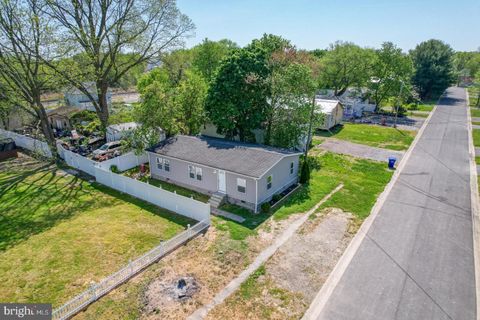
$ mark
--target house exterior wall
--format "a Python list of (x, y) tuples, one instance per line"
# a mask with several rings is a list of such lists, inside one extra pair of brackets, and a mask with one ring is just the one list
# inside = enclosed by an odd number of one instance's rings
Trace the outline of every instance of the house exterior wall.
[[(216, 169), (177, 159), (168, 157), (155, 153), (149, 152), (149, 160), (151, 176), (153, 178), (171, 182), (178, 185), (206, 194), (211, 194), (218, 191), (218, 170)], [(227, 200), (233, 203), (245, 206), (253, 209), (255, 201), (255, 179), (226, 171), (225, 174)], [(189, 175), (189, 165), (202, 168), (202, 180), (192, 179)], [(170, 160), (170, 172), (163, 169), (158, 169), (156, 161), (157, 157)], [(246, 192), (242, 193), (237, 190), (237, 178), (241, 178), (246, 180)]]
[[(299, 155), (292, 155), (284, 158), (280, 161), (258, 180), (254, 178), (245, 176), (231, 172), (225, 170), (226, 190), (226, 198), (228, 202), (242, 206), (252, 210), (260, 211), (260, 204), (264, 202), (269, 201), (274, 194), (281, 192), (298, 181), (299, 159)], [(211, 194), (218, 191), (218, 169), (212, 168), (165, 156), (148, 151), (151, 176), (153, 178), (169, 182), (206, 194)], [(202, 180), (193, 179), (189, 177), (188, 165), (196, 167), (202, 168)], [(161, 158), (170, 160), (170, 171), (166, 171), (157, 167), (157, 158)], [(245, 193), (239, 192), (237, 186), (237, 178), (245, 179), (246, 184)], [(272, 176), (272, 187), (267, 190), (267, 180), (268, 176)], [(290, 173), (290, 166), (293, 161), (293, 173)]]
[[(298, 181), (299, 159), (299, 155), (293, 155), (284, 158), (273, 167), (263, 176), (258, 180), (258, 204), (265, 202), (270, 200), (274, 194), (281, 192), (290, 186)], [(267, 189), (267, 180), (270, 175), (272, 176), (272, 187), (269, 189)], [(293, 161), (293, 172), (294, 173), (290, 174), (290, 166)]]

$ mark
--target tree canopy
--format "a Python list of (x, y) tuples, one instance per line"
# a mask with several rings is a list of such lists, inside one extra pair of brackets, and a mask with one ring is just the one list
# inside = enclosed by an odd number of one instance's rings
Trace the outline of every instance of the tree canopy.
[(434, 98), (436, 95), (440, 95), (446, 88), (452, 84), (454, 80), (453, 59), (453, 50), (449, 45), (439, 40), (433, 39), (423, 42), (416, 46), (410, 53), (415, 69), (412, 81), (417, 88), (422, 99)]

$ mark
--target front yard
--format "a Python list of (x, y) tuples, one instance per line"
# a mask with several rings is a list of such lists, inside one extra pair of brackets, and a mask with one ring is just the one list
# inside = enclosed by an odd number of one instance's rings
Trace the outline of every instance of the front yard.
[(135, 258), (165, 240), (184, 230), (185, 226), (193, 221), (94, 183), (66, 174), (53, 166), (22, 155), (22, 158), (0, 162), (0, 222), (2, 226), (0, 230), (0, 281), (2, 285), (0, 292), (0, 301), (21, 302), (39, 302), (50, 303), (57, 307), (88, 287), (121, 267), (131, 259)]
[(363, 144), (374, 147), (384, 148), (394, 150), (406, 150), (412, 142), (416, 133), (413, 131), (401, 130), (393, 128), (375, 125), (359, 124), (352, 124), (348, 123), (341, 126), (337, 126), (330, 131), (320, 131), (316, 133), (315, 139), (322, 137), (329, 137), (349, 141), (354, 143)]
[[(392, 171), (387, 170), (384, 163), (355, 159), (345, 156), (328, 153), (316, 155), (310, 184), (301, 188), (276, 210), (268, 214), (253, 215), (245, 210), (235, 206), (227, 205), (222, 208), (247, 218), (245, 222), (240, 224), (222, 217), (212, 217), (212, 225), (206, 235), (195, 239), (152, 266), (135, 278), (92, 305), (87, 310), (75, 317), (81, 319), (110, 319), (114, 318), (129, 319), (184, 319), (200, 306), (210, 301), (229, 281), (235, 277), (267, 246), (301, 213), (307, 211), (342, 182), (345, 186), (320, 208), (320, 211), (329, 207), (338, 207), (347, 212), (352, 212), (352, 225), (349, 231), (354, 232), (361, 221), (367, 216), (377, 197), (391, 178)], [(185, 276), (194, 277), (200, 285), (200, 289), (190, 300), (179, 302), (169, 296), (166, 288), (176, 283), (178, 279)], [(236, 293), (230, 298), (238, 303), (231, 309), (233, 313), (224, 313), (223, 319), (228, 314), (235, 314), (235, 318), (247, 318), (245, 299)], [(323, 212), (312, 215), (310, 222), (315, 223), (321, 219)], [(286, 300), (296, 294), (286, 290), (275, 292), (284, 294)]]

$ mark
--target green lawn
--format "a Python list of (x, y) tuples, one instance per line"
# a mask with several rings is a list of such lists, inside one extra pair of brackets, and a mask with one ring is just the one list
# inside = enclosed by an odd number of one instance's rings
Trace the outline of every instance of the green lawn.
[[(192, 221), (95, 183), (92, 184), (75, 177), (59, 173), (54, 167), (37, 162), (28, 157), (23, 159), (0, 162), (0, 222), (2, 226), (0, 230), (0, 281), (2, 285), (0, 292), (0, 301), (23, 302), (39, 302), (52, 303), (56, 307), (90, 286), (92, 281), (96, 282), (117, 270), (131, 259), (135, 258), (158, 244), (162, 240), (167, 240), (184, 229), (186, 225)], [(21, 166), (21, 162), (30, 164)]]
[(474, 108), (470, 108), (472, 118), (473, 117), (480, 117), (480, 109)]
[[(210, 196), (194, 191), (190, 189), (186, 188), (170, 183), (156, 179), (151, 179), (153, 178), (148, 177), (148, 163), (146, 166), (147, 175), (139, 179), (140, 181), (147, 182), (152, 185), (156, 186), (171, 192), (175, 192), (180, 195), (187, 197), (191, 197), (199, 201), (207, 203), (210, 197)], [(122, 173), (123, 174), (130, 177), (139, 172), (139, 167), (135, 167)]]
[(472, 121), (472, 125), (480, 125), (480, 122), (478, 122)]
[(416, 111), (432, 111), (435, 105), (435, 103), (432, 104), (428, 103), (424, 103), (426, 104), (411, 105), (410, 104), (408, 108), (407, 106), (407, 110)]
[(480, 165), (480, 157), (475, 157), (476, 164), (479, 165)]
[(475, 147), (480, 147), (480, 129), (474, 129), (473, 131), (472, 129), (473, 139)]
[(248, 210), (232, 205), (225, 205), (221, 208), (247, 218), (243, 224), (221, 218), (216, 223), (216, 227), (222, 230), (229, 230), (232, 237), (237, 240), (243, 239), (255, 233), (258, 227), (271, 216), (278, 220), (286, 218), (292, 214), (304, 212), (309, 210), (342, 182), (345, 186), (321, 207), (337, 207), (352, 213), (361, 220), (367, 217), (377, 198), (391, 178), (393, 172), (388, 170), (386, 164), (373, 161), (357, 159), (347, 156), (330, 153), (326, 153), (320, 156), (313, 157), (314, 165), (309, 184), (301, 187), (287, 199), (285, 203), (272, 213), (268, 214), (261, 213), (253, 216)]
[(473, 107), (477, 102), (478, 92), (480, 89), (478, 88), (472, 87), (470, 87), (467, 89), (469, 93), (469, 105)]
[(394, 150), (403, 150), (407, 149), (413, 140), (415, 135), (414, 131), (399, 130), (394, 128), (363, 124), (343, 124), (345, 125), (335, 127), (331, 132), (327, 131), (321, 131), (317, 132), (317, 136), (326, 137), (331, 137), (352, 142), (366, 145)]

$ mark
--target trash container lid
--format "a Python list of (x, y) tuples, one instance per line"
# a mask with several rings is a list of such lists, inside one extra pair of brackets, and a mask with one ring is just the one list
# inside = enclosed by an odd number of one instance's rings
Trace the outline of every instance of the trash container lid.
[(390, 160), (397, 160), (396, 157), (392, 157), (394, 156), (387, 158)]

